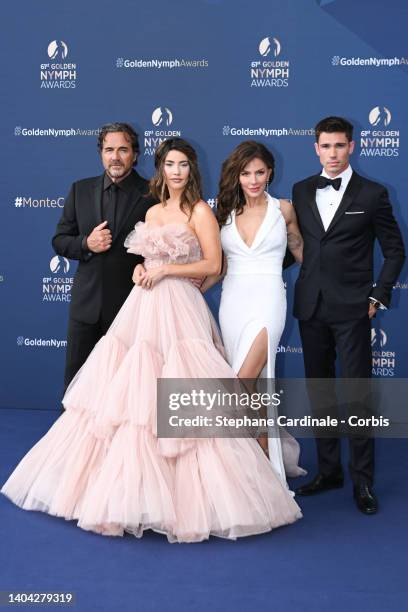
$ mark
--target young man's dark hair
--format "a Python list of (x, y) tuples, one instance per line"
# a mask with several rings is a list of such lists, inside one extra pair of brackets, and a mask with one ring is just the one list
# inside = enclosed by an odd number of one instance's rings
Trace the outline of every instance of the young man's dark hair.
[(321, 133), (345, 133), (347, 138), (350, 143), (353, 138), (353, 125), (348, 121), (341, 117), (331, 116), (323, 119), (319, 121), (315, 127), (315, 132), (316, 142), (318, 142)]

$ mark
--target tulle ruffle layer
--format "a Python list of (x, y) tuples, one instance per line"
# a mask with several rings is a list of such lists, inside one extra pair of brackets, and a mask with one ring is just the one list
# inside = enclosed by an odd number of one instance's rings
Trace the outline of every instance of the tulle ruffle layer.
[(166, 278), (152, 292), (135, 287), (106, 336), (101, 339), (71, 384), (64, 398), (65, 412), (23, 459), (4, 486), (2, 492), (23, 509), (42, 511), (76, 521), (79, 527), (105, 535), (120, 536), (127, 532), (140, 537), (146, 528), (165, 533), (171, 542), (197, 542), (214, 535), (230, 539), (260, 533), (297, 521), (301, 513), (291, 494), (275, 473), (256, 441), (249, 439), (203, 439), (199, 440), (161, 439), (156, 438), (156, 378), (218, 378), (234, 376), (222, 356), (220, 342), (213, 320), (198, 290), (187, 281)]

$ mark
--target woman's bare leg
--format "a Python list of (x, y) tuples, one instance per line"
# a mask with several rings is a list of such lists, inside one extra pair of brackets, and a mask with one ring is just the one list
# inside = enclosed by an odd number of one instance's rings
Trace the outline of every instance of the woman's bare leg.
[[(241, 379), (252, 379), (254, 382), (252, 386), (253, 388), (248, 390), (252, 393), (255, 389), (255, 382), (262, 371), (267, 361), (268, 353), (268, 336), (266, 328), (263, 328), (255, 338), (247, 355), (238, 373), (238, 377)], [(260, 435), (258, 438), (258, 442), (266, 454), (268, 454), (268, 437), (266, 433)]]

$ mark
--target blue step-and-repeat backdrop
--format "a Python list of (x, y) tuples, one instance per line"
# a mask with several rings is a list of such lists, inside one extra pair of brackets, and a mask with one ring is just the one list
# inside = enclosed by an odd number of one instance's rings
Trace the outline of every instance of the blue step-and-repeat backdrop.
[[(344, 115), (355, 124), (356, 150), (351, 164), (359, 173), (388, 186), (396, 215), (407, 237), (408, 122), (406, 108), (408, 52), (406, 28), (408, 13), (406, 0), (214, 0), (96, 1), (59, 3), (43, 0), (39, 2), (19, 1), (3, 7), (3, 80), (1, 243), (0, 278), (1, 308), (1, 407), (14, 408), (58, 409), (62, 386), (68, 307), (76, 263), (54, 256), (50, 241), (72, 181), (103, 172), (96, 149), (97, 128), (109, 121), (130, 121), (140, 134), (141, 152), (138, 171), (147, 178), (152, 174), (154, 149), (163, 138), (176, 135), (191, 140), (199, 154), (207, 201), (213, 206), (222, 161), (240, 141), (252, 138), (266, 143), (276, 156), (277, 170), (272, 192), (277, 196), (290, 198), (292, 183), (320, 170), (313, 148), (313, 126), (321, 117), (333, 114)], [(408, 275), (405, 269), (394, 289), (392, 310), (377, 317), (372, 334), (374, 375), (386, 377), (408, 376), (406, 322)], [(278, 372), (290, 376), (303, 376), (303, 363), (296, 321), (289, 314), (278, 357)], [(297, 270), (295, 266), (285, 274), (290, 308)], [(219, 287), (207, 299), (216, 314), (219, 298)]]

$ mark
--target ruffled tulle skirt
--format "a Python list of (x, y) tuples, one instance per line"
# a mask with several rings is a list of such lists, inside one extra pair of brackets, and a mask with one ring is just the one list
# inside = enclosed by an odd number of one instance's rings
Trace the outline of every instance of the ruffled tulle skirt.
[(79, 527), (105, 535), (120, 536), (127, 532), (140, 537), (146, 528), (166, 534), (170, 542), (197, 542), (213, 535), (232, 539), (264, 532), (297, 520), (301, 513), (290, 492), (277, 475), (254, 439), (164, 439), (156, 437), (156, 378), (230, 378), (234, 374), (224, 359), (222, 346), (212, 317), (199, 291), (187, 280), (166, 278), (150, 291), (135, 286), (107, 333), (97, 344), (86, 362), (72, 382), (63, 400), (65, 411), (46, 434), (25, 456), (2, 488), (2, 492), (20, 507), (76, 520)]

